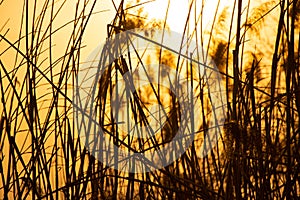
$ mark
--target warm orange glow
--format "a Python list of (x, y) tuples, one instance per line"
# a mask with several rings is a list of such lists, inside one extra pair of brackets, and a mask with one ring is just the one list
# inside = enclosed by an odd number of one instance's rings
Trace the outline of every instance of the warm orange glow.
[[(148, 3), (144, 5), (145, 11), (147, 12), (150, 19), (154, 18), (156, 19), (160, 19), (164, 20), (166, 17), (166, 12), (168, 8), (167, 25), (174, 31), (179, 32), (183, 32), (185, 24), (187, 20), (188, 13), (190, 8), (190, 4), (192, 1), (188, 0), (173, 0), (169, 2), (169, 9), (168, 6), (168, 1), (162, 0), (155, 0), (155, 1)], [(203, 8), (203, 28), (208, 28), (214, 17), (218, 2), (218, 0), (214, 0), (206, 1), (204, 0), (203, 3), (204, 7)], [(201, 12), (202, 1), (196, 1), (196, 18), (197, 19)], [(195, 20), (195, 10), (194, 6), (193, 6), (191, 10), (192, 15), (189, 17), (193, 17), (190, 21), (190, 29), (194, 28), (192, 24)], [(229, 1), (221, 1), (218, 10), (219, 14), (225, 6), (229, 5)], [(195, 1), (193, 1), (193, 5), (195, 3)]]

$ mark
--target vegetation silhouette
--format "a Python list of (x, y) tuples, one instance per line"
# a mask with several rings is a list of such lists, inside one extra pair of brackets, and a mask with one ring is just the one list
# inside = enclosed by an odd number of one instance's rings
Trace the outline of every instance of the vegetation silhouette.
[[(96, 0), (77, 1), (74, 19), (58, 28), (54, 28), (57, 17), (67, 1), (45, 1), (39, 8), (36, 1), (24, 0), (19, 39), (13, 42), (6, 36), (9, 30), (6, 26), (6, 22), (1, 21), (0, 36), (0, 44), (8, 47), (0, 53), (0, 91), (1, 95), (0, 118), (0, 195), (4, 199), (199, 199), (298, 199), (300, 195), (300, 25), (300, 0), (273, 1), (252, 6), (252, 1), (235, 0), (231, 6), (220, 12), (216, 11), (210, 32), (205, 32), (201, 26), (201, 14), (191, 11), (203, 7), (195, 0), (191, 0), (187, 20), (185, 34), (195, 35), (198, 46), (204, 46), (220, 71), (227, 96), (225, 104), (228, 109), (222, 135), (216, 147), (212, 149), (206, 157), (199, 159), (198, 139), (178, 160), (162, 169), (142, 174), (125, 173), (106, 167), (87, 151), (80, 141), (74, 127), (72, 104), (72, 86), (80, 69), (82, 58), (83, 36), (90, 19), (93, 14)], [(115, 18), (107, 27), (107, 38), (134, 28), (149, 28), (153, 27), (168, 31), (167, 19), (168, 9), (164, 20), (149, 20), (143, 8), (144, 2), (137, 1), (127, 5), (122, 0), (117, 8)], [(98, 90), (100, 125), (105, 126), (105, 103), (113, 83), (113, 74), (116, 70), (120, 72), (128, 70), (130, 59), (119, 59), (113, 63), (101, 78)], [(170, 111), (162, 140), (168, 142), (173, 138), (172, 134), (180, 125), (180, 115), (175, 96), (170, 92)], [(74, 26), (66, 39), (67, 44), (64, 55), (54, 56), (55, 35), (70, 25)], [(206, 100), (202, 92), (199, 98), (202, 103), (202, 126), (198, 133), (206, 134), (212, 111), (206, 107)], [(176, 65), (177, 56), (157, 48), (156, 57), (161, 64)], [(119, 140), (115, 125), (106, 130), (112, 133), (111, 140), (118, 144)], [(145, 109), (132, 111), (146, 123)], [(13, 64), (7, 64), (2, 57), (9, 56), (10, 51), (14, 51)], [(141, 98), (137, 95), (134, 104), (142, 106)]]

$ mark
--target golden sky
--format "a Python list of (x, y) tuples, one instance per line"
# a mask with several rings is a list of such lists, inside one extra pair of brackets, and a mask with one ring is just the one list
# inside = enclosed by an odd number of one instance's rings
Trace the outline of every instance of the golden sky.
[[(93, 14), (86, 29), (83, 40), (85, 48), (82, 51), (82, 58), (87, 56), (97, 45), (105, 40), (106, 36), (106, 27), (112, 20), (116, 12), (112, 1), (101, 0), (96, 3)], [(23, 5), (23, 1), (11, 0), (4, 0), (0, 8), (0, 28), (2, 28), (0, 33), (3, 34), (9, 29), (6, 38), (13, 42), (17, 41), (19, 37), (19, 32), (21, 25), (21, 21)], [(188, 8), (189, 0), (174, 0), (170, 2), (167, 23), (172, 30), (178, 32), (182, 32), (186, 20), (189, 7)], [(76, 7), (76, 1), (66, 1), (62, 9), (57, 16), (53, 23), (53, 30), (73, 20)], [(53, 43), (56, 45), (53, 50), (55, 55), (63, 55), (65, 48), (66, 42), (70, 36), (70, 31), (73, 27), (73, 23), (71, 23), (53, 35)], [(148, 19), (156, 18), (165, 18), (165, 14), (167, 9), (168, 1), (164, 0), (156, 0), (143, 5), (146, 13), (148, 13)], [(205, 5), (203, 15), (203, 28), (207, 27), (212, 20), (216, 9), (217, 0), (205, 1)], [(5, 53), (5, 56), (0, 56), (3, 62), (11, 64), (13, 60), (11, 56), (13, 56), (16, 50), (11, 50), (10, 52)], [(49, 3), (47, 15), (43, 21), (44, 25), (40, 31), (44, 32), (50, 21), (50, 13), (51, 7)], [(56, 11), (63, 4), (64, 0), (56, 0), (55, 2), (54, 11)], [(38, 1), (37, 5), (36, 14), (37, 16), (39, 14), (44, 3), (43, 1)], [(227, 0), (220, 3), (219, 12), (227, 5), (229, 5), (229, 1)], [(30, 15), (32, 18), (34, 1), (30, 1), (29, 7), (30, 9)], [(0, 47), (0, 52), (1, 52), (8, 47), (2, 40)], [(23, 21), (23, 29), (22, 36), (25, 36), (25, 21)], [(200, 13), (201, 1), (197, 2), (199, 8), (196, 12)], [(133, 0), (125, 2), (125, 4), (133, 4)], [(117, 7), (120, 1), (116, 0), (115, 4)], [(192, 9), (192, 14), (196, 11)]]

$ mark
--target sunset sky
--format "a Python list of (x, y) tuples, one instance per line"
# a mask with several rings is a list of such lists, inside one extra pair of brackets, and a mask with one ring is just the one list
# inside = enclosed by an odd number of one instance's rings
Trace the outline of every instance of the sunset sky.
[[(91, 51), (97, 47), (97, 45), (103, 42), (107, 36), (107, 25), (111, 22), (115, 15), (116, 11), (112, 1), (100, 0), (96, 4), (88, 25), (84, 35), (82, 57), (87, 57)], [(15, 0), (5, 0), (0, 7), (0, 21), (1, 34), (4, 34), (8, 28), (9, 30), (5, 37), (14, 43), (19, 37), (19, 32), (21, 25), (22, 10), (23, 2)], [(167, 24), (171, 30), (178, 32), (182, 32), (186, 21), (189, 8), (189, 1), (175, 0), (170, 2), (169, 10), (167, 18)], [(140, 1), (146, 3), (141, 6), (144, 7), (144, 11), (148, 16), (147, 20), (156, 19), (165, 19), (168, 1), (164, 0), (156, 0), (152, 1)], [(53, 30), (65, 24), (70, 22), (74, 19), (75, 5), (72, 1), (66, 1), (53, 23)], [(69, 38), (70, 30), (72, 29), (73, 23), (71, 23), (53, 35), (53, 43), (57, 47), (54, 47), (55, 50), (54, 55), (62, 54), (64, 50), (66, 39)], [(216, 10), (218, 1), (216, 0), (205, 1), (203, 15), (203, 28), (209, 30)], [(228, 0), (225, 1), (221, 1), (218, 10), (219, 14), (225, 6), (231, 6)], [(13, 55), (14, 50), (12, 50), (2, 59), (6, 62), (11, 62), (13, 59), (6, 57), (9, 55)], [(54, 11), (57, 10), (64, 1), (60, 0), (55, 1)], [(46, 25), (49, 24), (50, 11), (51, 7), (49, 5), (48, 10), (48, 15), (43, 22)], [(36, 15), (38, 15), (41, 10), (41, 3), (37, 3)], [(126, 1), (125, 5), (130, 5), (135, 4), (133, 0)], [(198, 16), (200, 14), (201, 6), (199, 1), (198, 9), (196, 11)], [(0, 50), (1, 51), (7, 47), (3, 41)], [(29, 16), (32, 17), (33, 5), (29, 4), (31, 12)], [(23, 36), (25, 33), (25, 23), (23, 23)], [(119, 0), (113, 2), (118, 6)], [(192, 8), (191, 13), (196, 12)], [(44, 26), (42, 30), (47, 28)], [(192, 14), (193, 18), (196, 15)]]

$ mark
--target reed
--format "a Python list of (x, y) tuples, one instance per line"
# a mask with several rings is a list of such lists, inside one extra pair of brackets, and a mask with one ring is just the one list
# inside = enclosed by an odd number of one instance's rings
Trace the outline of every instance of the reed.
[[(69, 4), (68, 0), (39, 2), (28, 0), (24, 0), (18, 40), (12, 42), (7, 35), (9, 29), (6, 22), (0, 21), (0, 44), (4, 47), (0, 53), (0, 91), (1, 95), (0, 118), (0, 195), (4, 199), (298, 199), (300, 195), (300, 70), (300, 0), (286, 0), (261, 3), (238, 0), (225, 10), (216, 9), (209, 33), (202, 28), (203, 21), (201, 14), (206, 5), (203, 1), (190, 0), (183, 35), (191, 36), (200, 48), (195, 52), (206, 63), (211, 56), (220, 71), (221, 83), (225, 86), (226, 98), (223, 104), (227, 108), (225, 124), (219, 128), (222, 134), (218, 143), (204, 158), (199, 158), (199, 144), (208, 132), (210, 119), (216, 114), (210, 105), (211, 97), (207, 93), (207, 84), (201, 75), (192, 73), (193, 66), (182, 62), (183, 57), (160, 47), (156, 51), (156, 59), (159, 64), (169, 65), (178, 70), (185, 68), (187, 73), (197, 80), (197, 97), (200, 104), (199, 110), (202, 124), (199, 130), (192, 130), (199, 136), (179, 159), (164, 168), (141, 174), (127, 173), (109, 168), (95, 158), (80, 141), (73, 116), (72, 97), (77, 75), (80, 71), (83, 60), (84, 37), (91, 18), (99, 11), (95, 11), (96, 0), (89, 0), (70, 2), (75, 6), (73, 19), (60, 26), (56, 24), (62, 12)], [(122, 140), (122, 133), (118, 131), (119, 125), (114, 120), (106, 104), (113, 98), (114, 86), (119, 76), (132, 69), (136, 63), (141, 66), (148, 63), (140, 52), (136, 52), (140, 58), (139, 62), (134, 61), (133, 56), (121, 57), (110, 64), (99, 82), (96, 93), (98, 121), (115, 145), (134, 145), (137, 150), (156, 149), (173, 139), (174, 135), (181, 125), (180, 105), (174, 94), (154, 85), (147, 87), (155, 101), (162, 105), (163, 100), (168, 101), (169, 109), (159, 109), (160, 116), (168, 116), (159, 136), (154, 137), (150, 140)], [(132, 28), (155, 28), (164, 30), (166, 35), (170, 29), (167, 23), (170, 1), (166, 11), (165, 19), (151, 21), (143, 9), (144, 5), (151, 2), (119, 2), (112, 0), (116, 12), (115, 17), (107, 27), (107, 39)], [(135, 123), (150, 124), (143, 90), (137, 90), (129, 101)], [(56, 53), (56, 33), (64, 32), (65, 48)], [(102, 54), (103, 59), (113, 55), (113, 48)], [(107, 118), (111, 118), (111, 124), (107, 124)], [(5, 0), (0, 5), (5, 5)]]

